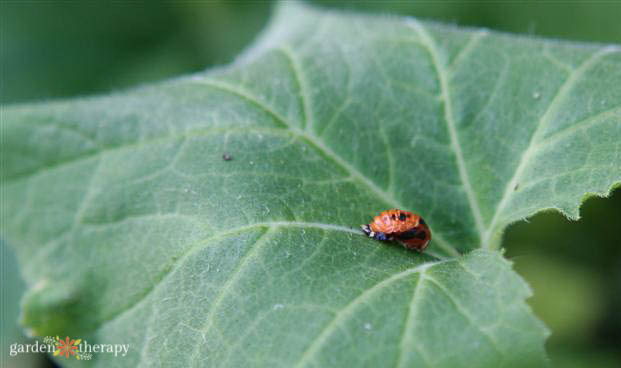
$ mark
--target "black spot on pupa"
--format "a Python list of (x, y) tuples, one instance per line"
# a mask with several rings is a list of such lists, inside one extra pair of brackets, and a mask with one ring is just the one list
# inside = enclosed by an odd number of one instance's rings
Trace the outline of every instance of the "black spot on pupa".
[(391, 217), (392, 217), (392, 220), (396, 220), (396, 215), (393, 214)]
[(414, 228), (406, 232), (399, 234), (398, 237), (401, 240), (406, 240), (418, 237), (417, 233), (419, 232)]
[(422, 219), (424, 218), (420, 218), (419, 221), (420, 224), (425, 225), (426, 225), (426, 222)]
[(416, 236), (416, 238), (423, 240), (427, 239), (426, 238), (426, 234), (427, 235), (425, 231), (423, 231), (419, 232)]
[(405, 221), (406, 219), (406, 215), (404, 213), (400, 213), (399, 219), (402, 221)]

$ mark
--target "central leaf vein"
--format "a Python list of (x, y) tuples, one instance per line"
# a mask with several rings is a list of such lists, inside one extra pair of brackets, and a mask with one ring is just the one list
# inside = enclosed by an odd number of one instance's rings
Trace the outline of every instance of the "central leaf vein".
[(407, 24), (417, 33), (421, 40), (423, 46), (427, 49), (439, 79), (444, 109), (444, 119), (447, 125), (452, 149), (455, 155), (459, 173), (471, 210), (479, 237), (482, 238), (484, 231), (484, 225), (483, 220), (476, 195), (470, 182), (457, 131), (453, 113), (449, 82), (449, 73), (444, 63), (441, 59), (435, 42), (422, 25), (415, 20), (411, 19)]

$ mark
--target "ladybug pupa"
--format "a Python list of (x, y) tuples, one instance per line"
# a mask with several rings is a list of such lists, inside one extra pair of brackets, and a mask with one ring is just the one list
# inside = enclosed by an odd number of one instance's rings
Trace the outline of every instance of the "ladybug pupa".
[(427, 247), (431, 239), (431, 233), (430, 229), (423, 219), (418, 215), (410, 212), (397, 209), (393, 209), (385, 211), (374, 217), (370, 224), (361, 225), (363, 232), (370, 237), (382, 241), (398, 241), (408, 249), (413, 249), (421, 252)]

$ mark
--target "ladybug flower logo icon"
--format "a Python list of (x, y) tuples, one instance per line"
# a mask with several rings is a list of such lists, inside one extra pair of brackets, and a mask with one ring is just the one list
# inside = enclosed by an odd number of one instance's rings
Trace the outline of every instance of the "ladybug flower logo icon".
[(80, 339), (75, 340), (68, 337), (64, 340), (59, 339), (56, 335), (56, 348), (53, 354), (55, 356), (64, 356), (68, 359), (70, 355), (74, 356), (75, 355), (77, 359), (80, 359), (80, 355), (78, 351), (78, 346), (82, 340)]

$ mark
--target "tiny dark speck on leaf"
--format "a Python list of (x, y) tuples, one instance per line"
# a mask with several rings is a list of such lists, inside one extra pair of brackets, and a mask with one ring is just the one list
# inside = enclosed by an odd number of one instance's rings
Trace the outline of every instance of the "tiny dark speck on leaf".
[(517, 191), (519, 188), (519, 183), (517, 183), (514, 187), (514, 191)]
[(232, 156), (227, 153), (223, 153), (222, 155), (222, 159), (225, 161), (230, 161), (234, 158)]

